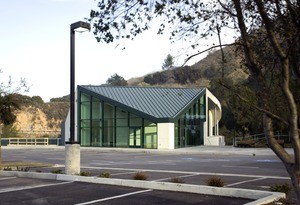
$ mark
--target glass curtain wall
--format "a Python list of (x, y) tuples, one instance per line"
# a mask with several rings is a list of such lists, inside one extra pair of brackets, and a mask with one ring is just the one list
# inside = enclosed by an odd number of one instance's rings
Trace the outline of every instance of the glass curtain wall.
[(102, 146), (105, 147), (114, 147), (115, 143), (114, 136), (114, 124), (115, 126), (114, 117), (114, 107), (106, 103), (104, 103), (103, 113), (104, 113), (103, 119), (104, 123), (103, 128), (104, 130), (102, 140)]
[(128, 143), (129, 129), (128, 124), (129, 126), (128, 117), (128, 112), (122, 110), (118, 108), (116, 108), (116, 147), (128, 147)]
[(129, 147), (136, 148), (141, 148), (144, 140), (143, 139), (143, 128), (142, 130), (143, 124), (143, 119), (137, 116), (130, 113), (129, 114)]
[(91, 102), (90, 96), (83, 94), (81, 94), (80, 109), (80, 127), (81, 145), (84, 146), (90, 146), (91, 142), (90, 134), (91, 132), (91, 123), (90, 121), (91, 117), (90, 115), (91, 111), (90, 100)]
[(176, 121), (175, 126), (175, 148), (194, 146), (201, 145), (203, 144), (203, 123), (205, 120), (206, 113), (205, 112), (205, 95), (204, 95), (195, 103)]
[(93, 97), (92, 98), (92, 104), (91, 119), (91, 123), (92, 127), (91, 132), (91, 146), (102, 146), (101, 140), (102, 132), (102, 103), (97, 99)]
[(117, 107), (111, 105), (91, 96), (81, 92), (80, 101), (80, 126), (79, 130), (80, 136), (80, 142), (82, 146), (107, 147), (129, 147), (142, 148), (157, 149), (157, 124), (149, 121)]
[(144, 120), (144, 148), (148, 148), (155, 149), (157, 148), (157, 126), (156, 124), (146, 120)]
[(80, 131), (81, 145), (84, 146), (101, 146), (102, 124), (102, 110), (101, 106), (102, 106), (101, 102), (97, 99), (85, 94), (81, 94), (80, 107)]

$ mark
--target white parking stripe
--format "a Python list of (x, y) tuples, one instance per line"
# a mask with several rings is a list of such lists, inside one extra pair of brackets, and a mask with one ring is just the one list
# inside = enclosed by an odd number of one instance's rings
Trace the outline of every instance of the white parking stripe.
[(66, 159), (58, 158), (49, 158), (47, 157), (48, 160), (53, 160), (62, 161)]
[(87, 166), (81, 168), (92, 169), (98, 169), (98, 170), (102, 169), (109, 170), (119, 170), (128, 171), (145, 172), (149, 172), (166, 173), (185, 174), (205, 175), (227, 176), (241, 177), (254, 178), (261, 178), (280, 179), (290, 179), (290, 177), (273, 176), (269, 175), (256, 175), (238, 174), (223, 173), (205, 172), (194, 172), (182, 171), (178, 171), (174, 170), (174, 171), (165, 170), (161, 170), (143, 169), (134, 169), (126, 168), (108, 167), (91, 167)]
[[(115, 161), (117, 162), (106, 161), (98, 162), (98, 160), (92, 160), (93, 162), (88, 163), (91, 165), (108, 166), (113, 165), (111, 166), (118, 165), (139, 165), (142, 163), (138, 162), (119, 162)], [(177, 164), (173, 162), (175, 161), (169, 160), (165, 160), (167, 161), (146, 161), (143, 163), (141, 164), (154, 164), (171, 165), (175, 165)]]
[(6, 177), (4, 178), (0, 178), (0, 180), (3, 180), (16, 178), (18, 177)]
[(251, 180), (247, 180), (235, 183), (224, 186), (225, 187), (229, 187), (241, 184), (243, 184), (249, 182), (262, 180), (267, 178), (263, 177), (261, 178), (253, 179)]
[(233, 168), (237, 168), (250, 169), (258, 169), (259, 167), (243, 166), (232, 166), (224, 165), (221, 167)]
[[(184, 178), (193, 176), (197, 176), (200, 174), (192, 174), (188, 175), (179, 176), (176, 178)], [(169, 180), (175, 177), (168, 177), (170, 178), (165, 178), (156, 180), (152, 180), (156, 182), (162, 181)]]
[(126, 197), (132, 195), (143, 193), (148, 192), (153, 190), (149, 189), (148, 190), (144, 190), (135, 192), (127, 193), (128, 194), (119, 195), (111, 197), (100, 199), (87, 202), (76, 204), (77, 205), (84, 205), (91, 204), (99, 202), (111, 200), (119, 198)]
[(122, 175), (133, 174), (137, 172), (133, 171), (135, 172), (131, 171), (133, 172), (123, 172), (119, 173), (111, 174), (113, 176)]
[(9, 192), (18, 191), (31, 189), (45, 187), (51, 186), (55, 186), (65, 184), (72, 183), (74, 182), (64, 182), (60, 183), (46, 184), (41, 185), (31, 186), (25, 186), (14, 188), (0, 189), (0, 193), (4, 193)]

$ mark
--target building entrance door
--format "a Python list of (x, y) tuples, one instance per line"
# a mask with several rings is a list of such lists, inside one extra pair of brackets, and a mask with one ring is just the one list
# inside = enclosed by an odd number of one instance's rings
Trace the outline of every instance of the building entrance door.
[(130, 127), (129, 130), (129, 147), (134, 148), (141, 148), (141, 127)]

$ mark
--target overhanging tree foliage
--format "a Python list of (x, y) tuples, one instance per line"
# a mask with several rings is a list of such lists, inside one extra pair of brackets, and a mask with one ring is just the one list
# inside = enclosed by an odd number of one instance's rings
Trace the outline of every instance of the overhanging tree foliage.
[[(11, 124), (15, 121), (16, 117), (14, 114), (14, 111), (20, 108), (20, 103), (16, 94), (22, 92), (28, 91), (29, 87), (27, 85), (26, 80), (22, 79), (17, 83), (12, 81), (11, 77), (9, 77), (9, 79), (7, 83), (2, 82), (1, 84), (0, 82), (0, 122), (2, 123), (6, 126)], [(1, 74), (1, 69), (0, 72)]]
[[(283, 162), (290, 176), (297, 195), (298, 202), (300, 203), (300, 170), (299, 109), (299, 102), (295, 97), (295, 88), (299, 88), (300, 76), (300, 2), (295, 0), (209, 0), (205, 1), (195, 0), (161, 0), (157, 1), (131, 0), (101, 0), (98, 4), (98, 9), (91, 11), (90, 15), (96, 39), (100, 42), (110, 43), (116, 40), (124, 38), (132, 39), (137, 35), (150, 28), (151, 21), (157, 17), (162, 21), (157, 34), (163, 33), (168, 27), (171, 40), (184, 39), (192, 48), (197, 48), (199, 39), (215, 35), (219, 37), (220, 46), (222, 49), (222, 30), (231, 29), (237, 34), (237, 40), (234, 44), (239, 45), (244, 54), (244, 62), (249, 72), (254, 87), (257, 91), (258, 104), (253, 105), (249, 99), (241, 93), (236, 92), (242, 100), (263, 113), (263, 126), (270, 147)], [(290, 155), (277, 143), (274, 133), (274, 122), (283, 124), (288, 127), (293, 146), (294, 154)], [(287, 115), (277, 111), (276, 106), (272, 100), (276, 93), (279, 97), (280, 104), (285, 104)], [(224, 86), (228, 86), (220, 79)], [(202, 52), (198, 51), (194, 56)], [(223, 61), (227, 60), (223, 55)]]
[[(4, 129), (3, 128), (2, 125), (7, 126), (8, 126), (15, 122), (16, 118), (14, 111), (20, 108), (20, 103), (17, 99), (16, 97), (16, 93), (26, 91), (29, 89), (24, 79), (21, 79), (21, 80), (18, 85), (15, 86), (15, 84), (10, 77), (8, 82), (7, 83), (1, 82), (0, 85), (0, 129)], [(1, 141), (0, 144), (0, 165), (2, 162), (1, 145)], [(0, 73), (2, 73), (1, 69)], [(1, 140), (1, 135), (0, 138)], [(2, 134), (2, 130), (1, 131)]]

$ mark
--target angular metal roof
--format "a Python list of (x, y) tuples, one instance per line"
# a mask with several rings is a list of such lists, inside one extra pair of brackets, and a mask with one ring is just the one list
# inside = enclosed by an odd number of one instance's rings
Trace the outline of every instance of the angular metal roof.
[(205, 91), (205, 88), (171, 88), (149, 87), (131, 87), (123, 86), (125, 87), (109, 86), (101, 86), (86, 85), (82, 86), (78, 86), (78, 90), (92, 95), (97, 97), (102, 100), (108, 102), (108, 103), (129, 111), (137, 115), (141, 115), (150, 120), (157, 122), (165, 121), (169, 121), (173, 119), (192, 103), (193, 103), (202, 96)]

